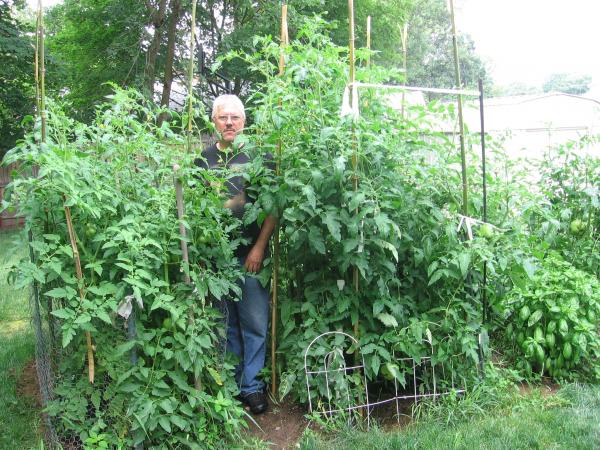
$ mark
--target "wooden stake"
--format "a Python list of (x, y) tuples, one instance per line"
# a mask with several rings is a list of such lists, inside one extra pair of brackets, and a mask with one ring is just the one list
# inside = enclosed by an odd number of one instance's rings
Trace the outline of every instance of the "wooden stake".
[[(354, 30), (355, 26), (354, 21), (354, 5), (353, 0), (348, 0), (349, 22), (349, 80), (351, 87), (355, 81), (355, 37)], [(358, 191), (358, 174), (357, 176), (358, 163), (356, 128), (354, 122), (352, 125), (352, 143), (353, 153), (352, 157), (353, 177), (353, 185), (355, 193)], [(358, 295), (359, 289), (359, 279), (358, 266), (353, 266), (353, 284), (357, 300), (356, 308), (357, 318), (353, 328), (355, 337), (358, 339), (359, 327), (359, 319), (358, 321), (359, 309)], [(349, 89), (350, 104), (352, 105), (354, 101), (353, 96), (353, 88)], [(358, 207), (355, 212), (358, 213)]]
[[(278, 291), (280, 258), (280, 233), (279, 224), (277, 224), (274, 231), (274, 250), (273, 261), (272, 284), (271, 324), (271, 369), (272, 375), (271, 391), (274, 396), (277, 391), (277, 362), (276, 358), (277, 338), (277, 319)], [(285, 69), (285, 48), (289, 42), (287, 18), (287, 4), (283, 2), (281, 12), (281, 25), (280, 48), (279, 71), (279, 76), (283, 76)], [(282, 143), (280, 138), (277, 147), (276, 176), (280, 176), (281, 171)], [(280, 98), (278, 102), (280, 109), (283, 103)]]
[[(76, 268), (76, 275), (78, 282), (78, 288), (80, 300), (83, 302), (85, 298), (84, 282), (80, 258), (77, 245), (75, 232), (73, 227), (70, 207), (66, 205), (67, 199), (63, 194), (63, 199), (65, 203), (64, 208), (69, 236)], [(95, 368), (94, 357), (94, 349), (92, 343), (91, 333), (88, 331), (85, 332), (86, 338), (88, 370), (88, 375), (90, 383), (94, 383)]]
[(41, 133), (42, 143), (46, 143), (46, 122), (45, 99), (45, 71), (44, 28), (42, 8), (42, 0), (38, 0), (38, 39), (39, 45), (38, 54), (38, 63), (40, 91), (40, 100), (39, 104), (40, 108), (41, 126)]
[[(190, 266), (189, 261), (189, 256), (187, 244), (187, 233), (183, 222), (185, 213), (184, 208), (183, 187), (181, 182), (176, 175), (180, 167), (176, 164), (173, 165), (174, 177), (174, 181), (176, 193), (176, 199), (177, 213), (179, 221), (180, 243), (184, 268), (184, 282), (189, 285), (191, 285), (191, 280), (189, 274), (189, 270)], [(188, 311), (188, 321), (191, 325), (193, 323), (195, 314), (194, 309), (195, 309), (193, 304)], [(196, 389), (201, 390), (202, 386), (199, 378), (194, 374), (194, 385)]]
[(371, 58), (370, 52), (371, 48), (371, 16), (368, 16), (367, 19), (366, 38), (367, 36), (366, 44), (368, 52), (369, 51), (367, 55), (367, 68), (370, 68)]
[[(407, 50), (408, 28), (408, 23), (405, 23), (401, 31), (401, 40), (403, 56), (403, 66), (404, 80), (404, 84), (408, 84), (407, 67)], [(405, 114), (405, 93), (406, 92), (402, 91), (401, 98), (401, 117), (404, 118)]]
[(188, 113), (187, 136), (187, 152), (191, 154), (192, 125), (193, 127), (193, 84), (194, 62), (195, 27), (196, 13), (196, 0), (193, 0), (192, 5), (191, 32), (190, 39), (190, 56), (188, 68)]
[[(459, 132), (461, 155), (462, 187), (462, 198), (463, 202), (462, 213), (464, 216), (468, 216), (468, 190), (467, 169), (465, 145), (462, 100), (462, 94), (457, 94), (459, 126)], [(462, 85), (460, 73), (460, 69), (457, 38), (454, 9), (454, 4), (453, 0), (449, 0), (450, 14), (451, 18), (453, 47), (454, 57), (455, 77), (457, 85), (457, 89), (461, 89)]]

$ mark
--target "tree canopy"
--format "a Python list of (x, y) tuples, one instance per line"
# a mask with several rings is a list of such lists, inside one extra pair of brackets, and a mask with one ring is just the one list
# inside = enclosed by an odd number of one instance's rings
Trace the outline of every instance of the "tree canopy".
[(584, 94), (589, 91), (592, 77), (588, 75), (581, 75), (562, 73), (556, 73), (558, 74), (553, 74), (543, 83), (543, 92), (549, 92), (553, 91), (579, 95)]
[[(105, 82), (111, 81), (119, 85), (139, 88), (164, 105), (182, 103), (173, 92), (175, 83), (184, 84), (188, 58), (190, 54), (189, 39), (191, 0), (65, 0), (64, 4), (53, 7), (47, 15), (49, 51), (62, 64), (57, 88), (64, 92), (80, 118), (91, 117), (95, 107), (111, 89)], [(356, 46), (366, 46), (366, 16), (372, 16), (372, 47), (374, 61), (389, 68), (401, 68), (403, 64), (401, 31), (406, 23), (408, 28), (407, 80), (408, 84), (429, 87), (451, 87), (455, 85), (449, 11), (444, 0), (366, 0), (355, 7)], [(261, 35), (279, 36), (281, 3), (272, 1), (230, 0), (199, 0), (197, 7), (195, 52), (197, 56), (195, 93), (207, 103), (215, 96), (227, 90), (243, 96), (261, 78), (241, 60), (229, 62), (214, 73), (210, 69), (218, 58), (230, 51), (254, 52), (254, 36)], [(305, 18), (320, 14), (330, 25), (330, 36), (335, 44), (348, 45), (348, 16), (347, 3), (334, 0), (302, 0), (288, 5), (289, 33), (291, 37)], [(484, 63), (476, 54), (472, 40), (467, 36), (458, 36), (463, 85), (475, 86), (478, 78), (487, 76)]]
[(0, 58), (2, 62), (0, 66), (0, 159), (6, 151), (14, 146), (16, 141), (23, 136), (21, 123), (25, 117), (33, 112), (35, 97), (33, 60), (31, 31), (32, 33), (32, 24), (24, 20), (22, 13), (25, 1), (0, 1)]

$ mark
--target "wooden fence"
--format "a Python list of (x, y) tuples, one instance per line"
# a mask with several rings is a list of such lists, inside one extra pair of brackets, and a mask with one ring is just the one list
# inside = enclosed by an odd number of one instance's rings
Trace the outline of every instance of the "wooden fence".
[[(0, 231), (15, 229), (21, 227), (24, 223), (25, 217), (16, 215), (16, 211), (6, 210), (0, 213)], [(14, 164), (0, 167), (0, 200), (4, 198), (5, 187), (11, 182), (11, 173), (15, 168)]]

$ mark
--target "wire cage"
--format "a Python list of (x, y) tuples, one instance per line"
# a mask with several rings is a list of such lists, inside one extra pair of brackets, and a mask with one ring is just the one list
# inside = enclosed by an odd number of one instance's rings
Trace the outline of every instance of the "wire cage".
[[(355, 412), (366, 418), (367, 427), (371, 426), (373, 412), (376, 407), (391, 404), (395, 406), (395, 418), (399, 424), (402, 416), (408, 415), (403, 412), (402, 402), (408, 401), (414, 404), (425, 399), (432, 399), (451, 394), (463, 394), (466, 390), (466, 379), (455, 380), (453, 367), (462, 356), (458, 355), (450, 359), (449, 365), (436, 363), (432, 355), (418, 359), (405, 357), (396, 358), (392, 352), (394, 367), (402, 367), (402, 371), (392, 375), (394, 389), (391, 397), (381, 399), (369, 394), (369, 385), (365, 372), (364, 356), (358, 341), (352, 335), (339, 331), (325, 332), (313, 339), (304, 351), (304, 366), (309, 407), (309, 413), (331, 417), (338, 414), (348, 414), (349, 424)], [(450, 369), (450, 377), (447, 376), (446, 368)]]

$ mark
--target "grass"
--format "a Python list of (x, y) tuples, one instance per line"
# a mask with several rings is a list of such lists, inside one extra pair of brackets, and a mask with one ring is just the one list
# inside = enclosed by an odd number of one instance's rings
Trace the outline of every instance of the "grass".
[(311, 432), (306, 434), (301, 446), (304, 450), (367, 449), (377, 450), (398, 449), (571, 449), (600, 449), (600, 386), (568, 385), (561, 389), (556, 395), (544, 397), (538, 393), (525, 396), (515, 393), (511, 402), (502, 401), (502, 406), (500, 410), (483, 412), (467, 420), (446, 422), (440, 421), (442, 417), (441, 410), (400, 431), (387, 433), (380, 430), (372, 430), (368, 432), (358, 432), (354, 430), (345, 430), (332, 437), (324, 437)]
[(28, 449), (33, 447), (39, 442), (40, 436), (40, 413), (33, 399), (20, 397), (17, 393), (17, 382), (20, 378), (24, 367), (34, 356), (34, 336), (30, 320), (29, 294), (28, 290), (15, 290), (7, 281), (7, 272), (10, 265), (26, 255), (26, 246), (21, 232), (11, 232), (9, 233), (0, 233), (0, 406), (0, 449)]

